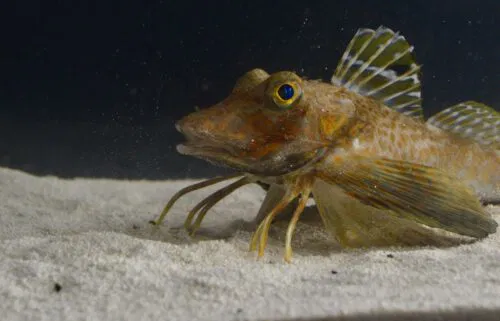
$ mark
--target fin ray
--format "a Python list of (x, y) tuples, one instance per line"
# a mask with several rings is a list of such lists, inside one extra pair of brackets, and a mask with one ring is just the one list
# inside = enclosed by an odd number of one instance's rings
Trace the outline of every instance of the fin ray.
[[(338, 79), (342, 79), (350, 68), (355, 62), (362, 50), (357, 50), (354, 57), (350, 57), (351, 51), (355, 46), (360, 41), (362, 44), (360, 49), (364, 49), (373, 38), (373, 30), (367, 29), (358, 29), (355, 35), (351, 40), (338, 65), (337, 66), (335, 74), (338, 78)], [(365, 36), (369, 37), (366, 39), (362, 38)]]
[(500, 150), (500, 113), (496, 111), (492, 108), (484, 104), (474, 101), (466, 101), (450, 107), (434, 115), (427, 120), (427, 124), (434, 126), (457, 135), (463, 138), (471, 139), (484, 146), (489, 146), (496, 150)]
[[(333, 84), (343, 86), (360, 94), (381, 101), (387, 106), (411, 117), (423, 119), (423, 114), (421, 106), (421, 101), (414, 98), (420, 98), (421, 85), (418, 75), (420, 68), (412, 56), (413, 48), (403, 36), (385, 27), (380, 27), (376, 30), (368, 29), (359, 29), (349, 44), (342, 57), (331, 80)], [(386, 99), (399, 94), (399, 100)], [(397, 72), (400, 68), (403, 72)]]
[(336, 159), (334, 163), (319, 170), (318, 175), (321, 179), (336, 185), (343, 189), (345, 193), (367, 205), (377, 208), (389, 210), (399, 216), (428, 226), (471, 237), (482, 238), (496, 231), (497, 223), (485, 212), (475, 194), (464, 184), (457, 179), (436, 168), (407, 162), (380, 158), (375, 159), (359, 156), (342, 159)]
[(408, 219), (397, 217), (394, 213), (363, 204), (347, 195), (338, 187), (321, 180), (317, 180), (313, 188), (314, 198), (319, 213), (327, 230), (343, 248), (362, 248), (396, 246), (430, 246), (447, 247), (469, 242), (470, 238), (445, 233), (431, 229)]

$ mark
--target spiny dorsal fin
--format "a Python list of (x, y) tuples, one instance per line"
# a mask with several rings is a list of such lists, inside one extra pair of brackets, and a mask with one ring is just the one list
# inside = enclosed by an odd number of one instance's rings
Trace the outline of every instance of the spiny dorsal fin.
[(385, 27), (380, 27), (376, 30), (368, 29), (359, 29), (349, 44), (341, 59), (331, 80), (334, 85), (343, 86), (360, 94), (382, 101), (385, 105), (411, 117), (423, 119), (423, 114), (421, 106), (421, 85), (418, 75), (420, 68), (415, 61), (412, 55), (413, 48), (404, 37)]
[(462, 137), (472, 139), (480, 144), (484, 146), (489, 146), (496, 150), (500, 149), (500, 113), (488, 106), (478, 102), (472, 101), (466, 101), (450, 107), (442, 111), (428, 119), (427, 123), (439, 128), (453, 133)]

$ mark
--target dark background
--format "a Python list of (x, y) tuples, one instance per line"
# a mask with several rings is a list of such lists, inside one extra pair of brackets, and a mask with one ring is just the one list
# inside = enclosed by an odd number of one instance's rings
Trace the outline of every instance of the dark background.
[(225, 97), (238, 77), (250, 69), (260, 67), (272, 72), (287, 68), (309, 77), (329, 79), (345, 47), (358, 28), (384, 25), (401, 32), (416, 48), (416, 59), (423, 64), (423, 84), (424, 106), (428, 115), (460, 101), (474, 98), (500, 109), (500, 4), (498, 0), (347, 1), (138, 1), (41, 1), (27, 0), (6, 2), (1, 5), (0, 96), (0, 165), (43, 175), (157, 179), (209, 176), (221, 170), (208, 164), (177, 154), (174, 147), (182, 138), (172, 127), (175, 120), (194, 110), (194, 106), (207, 106)]

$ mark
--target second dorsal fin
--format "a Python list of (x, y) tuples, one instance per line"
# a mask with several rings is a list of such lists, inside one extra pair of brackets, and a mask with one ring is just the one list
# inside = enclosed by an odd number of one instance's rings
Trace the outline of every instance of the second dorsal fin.
[(360, 94), (381, 101), (387, 106), (411, 117), (423, 119), (423, 114), (421, 106), (421, 84), (418, 75), (421, 67), (415, 62), (412, 54), (413, 48), (403, 36), (385, 27), (380, 27), (376, 30), (368, 29), (359, 29), (349, 44), (342, 57), (331, 80), (334, 85), (343, 86)]
[(496, 111), (492, 108), (484, 104), (474, 101), (466, 101), (450, 107), (436, 114), (428, 119), (427, 123), (439, 128), (453, 133), (461, 137), (472, 139), (482, 145), (491, 147), (496, 150), (500, 150), (500, 113)]

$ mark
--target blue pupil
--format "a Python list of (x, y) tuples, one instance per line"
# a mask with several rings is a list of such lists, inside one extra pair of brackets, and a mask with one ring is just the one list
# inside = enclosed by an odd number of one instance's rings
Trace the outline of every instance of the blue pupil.
[(288, 84), (282, 84), (278, 90), (278, 94), (282, 100), (287, 100), (291, 99), (294, 95), (294, 90), (292, 86)]

